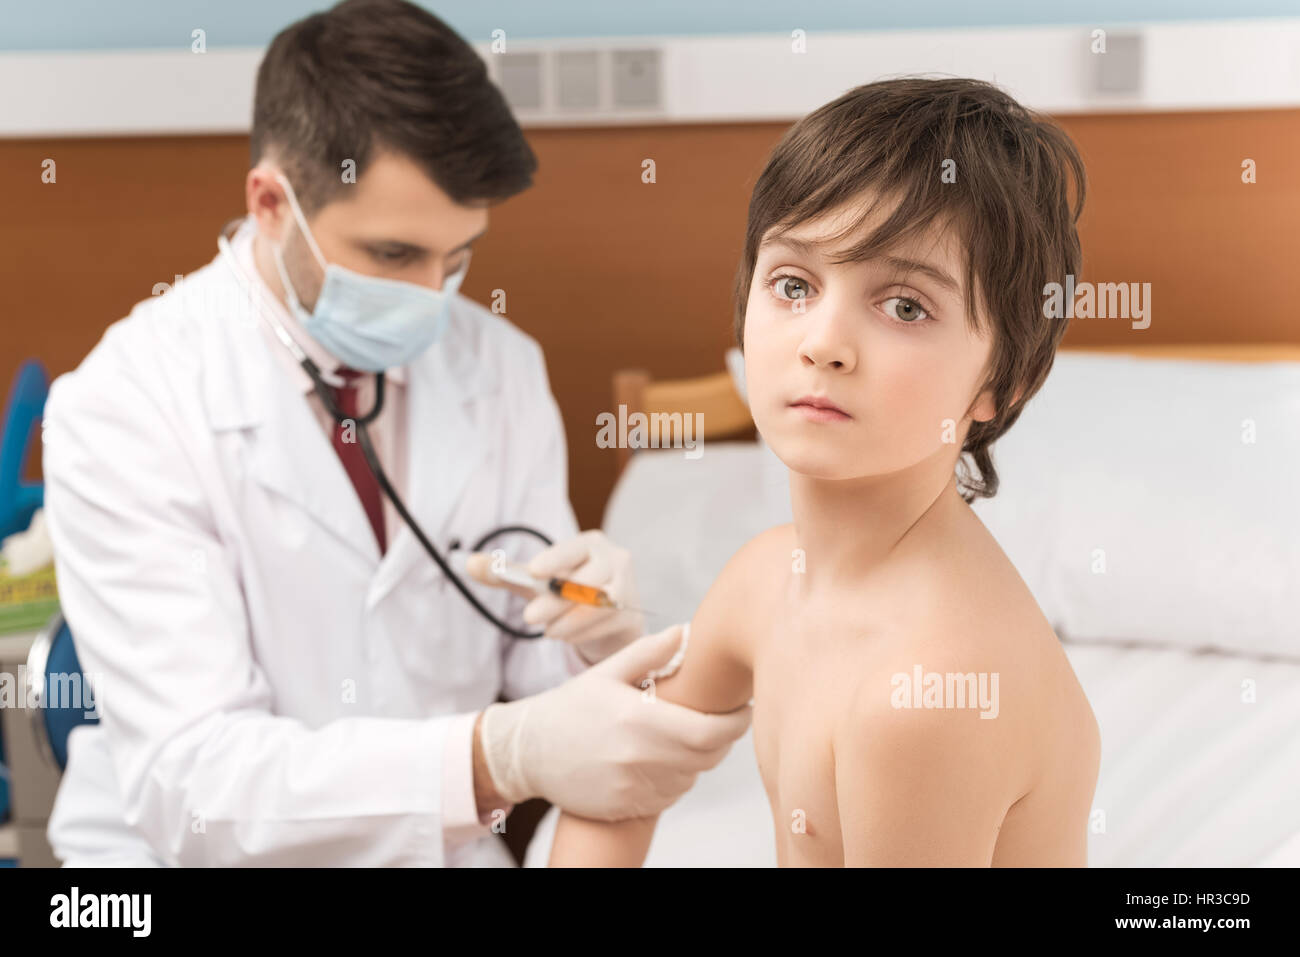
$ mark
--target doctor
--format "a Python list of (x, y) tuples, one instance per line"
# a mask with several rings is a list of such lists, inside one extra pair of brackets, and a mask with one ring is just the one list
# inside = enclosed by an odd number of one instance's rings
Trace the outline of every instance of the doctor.
[[(219, 865), (510, 865), (513, 859), (493, 831), (513, 804), (537, 795), (583, 816), (613, 819), (663, 810), (747, 728), (749, 714), (707, 715), (643, 697), (636, 682), (677, 650), (680, 628), (643, 638), (636, 613), (574, 606), (550, 595), (529, 601), (524, 617), (549, 637), (520, 640), (487, 623), (450, 584), (379, 487), (356, 442), (356, 423), (373, 407), (381, 372), (385, 402), (368, 430), (381, 465), (424, 533), (444, 552), (501, 525), (534, 525), (558, 543), (537, 556), (535, 572), (567, 575), (636, 605), (630, 558), (598, 532), (579, 533), (568, 500), (564, 433), (538, 345), (506, 320), (456, 293), (492, 205), (529, 187), (536, 160), (475, 51), (429, 12), (401, 0), (351, 0), (285, 28), (273, 41), (257, 74), (245, 219), (230, 226), (215, 260), (111, 326), (80, 367), (54, 382), (44, 418), (46, 501), (61, 598), (85, 671), (95, 676), (100, 723), (75, 730), (48, 835), (64, 864)], [(336, 421), (297, 354), (310, 358), (345, 421)], [(556, 295), (568, 295), (581, 266), (556, 279)], [(495, 590), (497, 614), (519, 599)]]

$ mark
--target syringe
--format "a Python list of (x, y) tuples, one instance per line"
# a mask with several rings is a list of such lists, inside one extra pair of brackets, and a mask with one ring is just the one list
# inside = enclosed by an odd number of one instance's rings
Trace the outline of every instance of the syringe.
[(575, 603), (598, 607), (605, 607), (623, 610), (625, 606), (614, 600), (602, 589), (560, 577), (540, 578), (530, 575), (524, 566), (514, 563), (499, 561), (490, 556), (481, 553), (469, 556), (468, 561), (473, 562), (477, 559), (489, 563), (486, 570), (500, 581), (537, 591), (548, 591), (564, 599)]

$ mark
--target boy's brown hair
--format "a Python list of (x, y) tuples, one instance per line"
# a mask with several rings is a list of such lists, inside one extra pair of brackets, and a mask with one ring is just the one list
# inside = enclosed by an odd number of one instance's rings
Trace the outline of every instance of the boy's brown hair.
[[(960, 234), (966, 257), (967, 318), (973, 330), (982, 330), (976, 304), (981, 301), (993, 327), (993, 347), (978, 394), (991, 387), (997, 412), (988, 422), (973, 422), (962, 446), (980, 472), (977, 480), (959, 457), (959, 483), (964, 501), (995, 496), (999, 482), (989, 446), (1010, 427), (1047, 377), (1068, 319), (1044, 317), (1043, 286), (1080, 273), (1081, 251), (1076, 226), (1086, 194), (1085, 168), (1073, 143), (1061, 129), (991, 84), (971, 79), (907, 77), (876, 82), (855, 88), (794, 124), (775, 148), (754, 189), (749, 208), (745, 246), (735, 285), (735, 333), (742, 350), (745, 313), (760, 242), (770, 228), (780, 235), (871, 189), (884, 199), (898, 197), (898, 206), (877, 230), (846, 253), (841, 262), (863, 261), (935, 225), (952, 223)], [(855, 232), (870, 210), (844, 231)]]
[(491, 82), (483, 59), (454, 30), (427, 10), (405, 0), (345, 0), (325, 12), (315, 13), (286, 27), (274, 38), (258, 69), (250, 146), (252, 166), (271, 155), (284, 167), (307, 216), (343, 193), (342, 162), (352, 159), (359, 177), (373, 153), (392, 150), (416, 162), (437, 186), (462, 205), (487, 205), (528, 189), (538, 163), (499, 89)]

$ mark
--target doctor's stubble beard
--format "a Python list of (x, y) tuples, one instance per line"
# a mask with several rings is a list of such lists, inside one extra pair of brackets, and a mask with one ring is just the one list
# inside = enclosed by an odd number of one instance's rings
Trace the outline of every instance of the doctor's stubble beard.
[(321, 265), (312, 252), (296, 221), (291, 219), (288, 236), (285, 240), (282, 254), (286, 272), (300, 303), (308, 313), (313, 312), (323, 284), (324, 278)]

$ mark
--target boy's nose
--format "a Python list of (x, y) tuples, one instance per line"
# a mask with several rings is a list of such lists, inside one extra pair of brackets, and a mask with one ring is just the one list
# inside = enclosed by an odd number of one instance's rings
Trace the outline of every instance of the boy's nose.
[(828, 310), (816, 317), (811, 317), (804, 336), (799, 345), (800, 358), (804, 365), (838, 371), (850, 372), (856, 365), (857, 347), (846, 326), (848, 317)]

